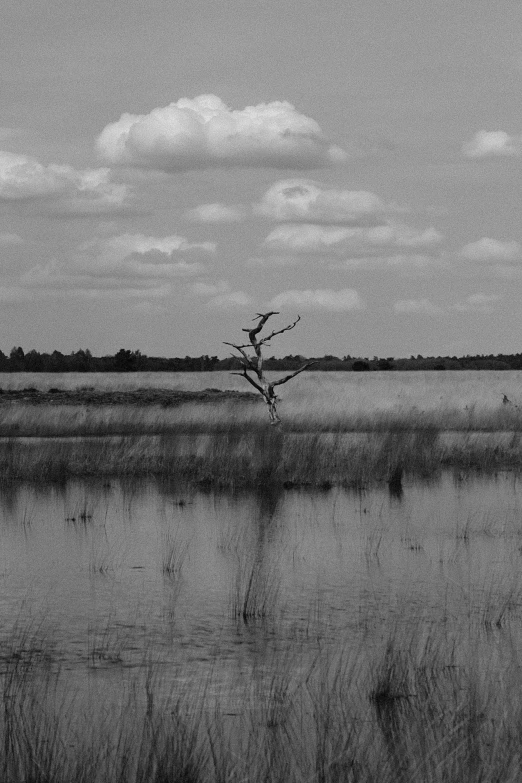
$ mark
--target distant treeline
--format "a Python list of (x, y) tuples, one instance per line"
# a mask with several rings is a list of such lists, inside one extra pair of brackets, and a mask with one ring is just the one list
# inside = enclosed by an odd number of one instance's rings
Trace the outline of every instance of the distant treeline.
[[(25, 353), (21, 347), (14, 347), (8, 356), (0, 350), (0, 372), (126, 372), (141, 371), (164, 372), (187, 372), (232, 370), (240, 367), (239, 361), (233, 357), (221, 359), (215, 356), (183, 357), (166, 358), (143, 355), (139, 350), (133, 351), (121, 348), (115, 355), (96, 357), (88, 350), (79, 350), (66, 355), (56, 350), (49, 354), (31, 350)], [(522, 354), (499, 355), (449, 356), (426, 357), (419, 355), (408, 358), (369, 358), (345, 356), (341, 358), (331, 355), (321, 357), (287, 356), (280, 358), (271, 357), (265, 360), (264, 367), (269, 370), (295, 370), (307, 361), (315, 361), (311, 369), (323, 371), (394, 371), (417, 370), (522, 370)]]

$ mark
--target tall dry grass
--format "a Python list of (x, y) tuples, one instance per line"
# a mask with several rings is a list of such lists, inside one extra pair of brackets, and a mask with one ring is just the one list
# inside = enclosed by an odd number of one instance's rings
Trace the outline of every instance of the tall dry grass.
[[(281, 391), (280, 409), (284, 430), (296, 432), (358, 432), (432, 428), (451, 431), (522, 431), (522, 372), (374, 373), (306, 373), (297, 377)], [(127, 406), (35, 406), (20, 403), (0, 405), (0, 436), (50, 436), (118, 434), (156, 434), (176, 432), (213, 432), (262, 427), (266, 421), (265, 407), (260, 399), (259, 405), (230, 401), (181, 405), (172, 408)], [(20, 388), (27, 384), (46, 390), (53, 384), (58, 388), (77, 388), (91, 381), (95, 388), (102, 390), (155, 387), (200, 391), (206, 388), (245, 389), (244, 380), (228, 373), (156, 374), (96, 374), (86, 379), (80, 375), (43, 376), (36, 374), (29, 380), (22, 374), (0, 376), (0, 386)]]
[(260, 669), (254, 666), (250, 678), (231, 674), (228, 682), (217, 684), (211, 674), (199, 682), (189, 671), (170, 684), (156, 664), (126, 679), (117, 690), (105, 689), (105, 698), (80, 703), (67, 684), (67, 672), (54, 665), (32, 662), (27, 640), (12, 640), (12, 656), (2, 659), (0, 717), (0, 766), (2, 783), (224, 783), (277, 783), (377, 783), (477, 783), (481, 781), (519, 782), (522, 764), (520, 745), (522, 718), (519, 694), (522, 687), (521, 661), (514, 647), (510, 658), (498, 662), (478, 658), (471, 638), (449, 636), (419, 622), (411, 634), (398, 633), (387, 618), (379, 648), (368, 651), (362, 647), (349, 656), (319, 638), (312, 659), (295, 650), (273, 648)]
[(0, 474), (2, 482), (24, 480), (41, 482), (64, 481), (72, 477), (100, 476), (109, 477), (168, 477), (193, 484), (225, 488), (244, 487), (266, 487), (270, 485), (327, 487), (334, 484), (351, 487), (366, 487), (377, 481), (399, 482), (403, 479), (436, 477), (444, 468), (492, 472), (509, 468), (519, 469), (522, 465), (522, 454), (518, 434), (492, 433), (454, 434), (448, 437), (433, 429), (364, 433), (288, 433), (268, 425), (251, 431), (241, 432), (237, 430), (211, 434), (178, 434), (155, 436), (116, 436), (105, 438), (6, 438), (0, 441)]
[[(385, 480), (400, 489), (402, 477), (433, 477), (443, 468), (492, 471), (521, 466), (522, 399), (518, 390), (521, 373), (305, 373), (290, 384), (280, 406), (283, 422), (279, 428), (268, 427), (265, 406), (235, 401), (184, 404), (176, 407), (30, 405), (17, 403), (0, 405), (0, 468), (3, 479), (65, 480), (70, 476), (170, 476), (213, 486), (257, 486), (274, 483), (320, 486), (333, 483), (351, 486), (366, 486), (376, 480)], [(168, 375), (169, 382), (183, 388), (203, 388), (207, 385), (238, 388), (243, 379), (226, 373)], [(91, 377), (100, 388), (145, 383), (142, 374)], [(150, 374), (149, 382), (166, 384), (163, 374)], [(61, 375), (62, 383), (74, 384), (76, 378)], [(20, 381), (20, 376), (6, 376), (12, 385)]]

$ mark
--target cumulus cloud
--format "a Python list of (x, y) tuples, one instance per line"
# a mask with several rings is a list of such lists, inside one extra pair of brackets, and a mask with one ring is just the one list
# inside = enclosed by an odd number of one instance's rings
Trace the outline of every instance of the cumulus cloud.
[(303, 309), (322, 309), (330, 311), (346, 311), (363, 309), (364, 305), (363, 301), (357, 291), (350, 288), (346, 288), (338, 291), (330, 289), (302, 290), (290, 290), (284, 291), (277, 295), (269, 302), (268, 306), (277, 309), (285, 307), (293, 307)]
[(384, 211), (384, 204), (375, 194), (365, 191), (354, 191), (329, 188), (307, 179), (290, 179), (277, 182), (265, 193), (259, 204), (255, 205), (254, 211), (258, 214), (280, 221), (331, 224), (362, 225), (382, 222), (382, 215)]
[(29, 156), (0, 151), (0, 201), (24, 201), (43, 198), (61, 200), (63, 206), (72, 213), (90, 212), (95, 213), (121, 209), (131, 195), (127, 185), (112, 182), (110, 170), (106, 168), (77, 170), (70, 166), (53, 164), (43, 165), (35, 158)]
[(488, 237), (484, 237), (476, 241), (467, 244), (460, 250), (460, 256), (469, 260), (481, 262), (510, 262), (522, 260), (522, 247), (517, 241), (504, 241), (493, 239)]
[(503, 131), (489, 131), (481, 130), (475, 134), (471, 140), (463, 145), (463, 152), (467, 157), (474, 158), (489, 156), (518, 156), (522, 155), (522, 135), (510, 135)]
[(189, 220), (199, 223), (229, 223), (240, 222), (243, 218), (243, 211), (238, 207), (233, 207), (217, 203), (212, 203), (208, 204), (203, 204), (196, 207), (185, 212), (185, 217)]
[(215, 249), (213, 242), (193, 243), (180, 236), (154, 237), (141, 234), (124, 234), (84, 244), (70, 263), (65, 264), (55, 261), (34, 267), (21, 278), (21, 283), (28, 288), (54, 290), (73, 290), (113, 292), (119, 295), (125, 290), (131, 295), (138, 295), (143, 292), (153, 296), (164, 296), (171, 292), (171, 283), (181, 278), (193, 277), (205, 270), (199, 259), (208, 257)]
[(316, 121), (298, 112), (293, 105), (285, 101), (264, 103), (233, 111), (216, 95), (201, 95), (193, 99), (183, 98), (165, 107), (156, 108), (146, 115), (123, 114), (118, 121), (108, 124), (97, 138), (97, 151), (102, 159), (112, 165), (136, 166), (166, 171), (213, 167), (247, 166), (289, 168), (305, 168), (331, 165), (345, 160), (348, 154), (328, 142)]
[(415, 300), (401, 300), (394, 303), (394, 312), (401, 314), (415, 314), (438, 315), (444, 311), (438, 306), (434, 304), (427, 298)]
[(307, 253), (328, 252), (345, 253), (355, 257), (367, 255), (378, 255), (392, 248), (411, 249), (428, 248), (442, 242), (442, 235), (433, 227), (419, 231), (401, 223), (388, 222), (382, 225), (367, 227), (346, 227), (311, 224), (288, 224), (277, 227), (264, 241), (264, 245), (270, 249)]

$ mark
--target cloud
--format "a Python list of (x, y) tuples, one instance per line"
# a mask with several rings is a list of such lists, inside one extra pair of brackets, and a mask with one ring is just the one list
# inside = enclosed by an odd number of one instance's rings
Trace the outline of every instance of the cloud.
[(178, 280), (199, 274), (205, 269), (199, 259), (206, 258), (215, 251), (215, 244), (191, 242), (181, 236), (152, 237), (141, 234), (125, 234), (91, 242), (81, 246), (71, 262), (61, 263), (54, 261), (34, 267), (21, 278), (22, 285), (28, 288), (44, 290), (92, 291), (111, 292), (120, 297), (125, 290), (129, 296), (138, 296), (142, 293), (154, 296), (167, 296), (171, 291), (171, 284)]
[(332, 311), (347, 311), (364, 308), (364, 304), (358, 292), (353, 289), (347, 288), (337, 291), (330, 289), (304, 290), (287, 290), (277, 295), (269, 302), (268, 306), (272, 308), (294, 307), (302, 309), (322, 309)]
[(522, 260), (522, 247), (517, 241), (503, 241), (484, 237), (476, 241), (466, 244), (461, 250), (459, 255), (468, 260), (483, 262), (510, 262)]
[(23, 244), (24, 240), (19, 235), (11, 233), (0, 233), (0, 246), (15, 245)]
[(455, 309), (462, 312), (471, 312), (490, 313), (494, 311), (494, 305), (502, 298), (500, 295), (490, 294), (478, 293), (469, 296), (461, 302), (457, 302), (454, 306)]
[(517, 135), (511, 136), (503, 131), (487, 131), (481, 130), (475, 134), (471, 141), (467, 142), (463, 145), (463, 152), (467, 157), (474, 158), (489, 156), (518, 156), (522, 155), (522, 135)]
[(328, 227), (310, 224), (296, 225), (292, 224), (278, 227), (268, 235), (264, 241), (264, 245), (271, 249), (278, 249), (296, 252), (314, 252), (328, 250), (346, 240), (351, 239), (357, 235), (357, 230), (339, 227)]
[(97, 213), (121, 209), (131, 195), (127, 185), (112, 182), (110, 170), (106, 168), (77, 170), (70, 166), (53, 164), (43, 165), (35, 158), (29, 156), (0, 151), (0, 200), (15, 202), (46, 198), (60, 201), (65, 208), (72, 213), (90, 212)]
[(252, 167), (303, 168), (326, 166), (342, 162), (348, 157), (346, 153), (326, 140), (317, 122), (297, 111), (293, 105), (285, 101), (278, 101), (249, 106), (241, 110), (232, 110), (216, 95), (201, 95), (193, 99), (183, 98), (165, 107), (156, 108), (146, 115), (123, 114), (118, 121), (108, 124), (99, 135), (96, 144), (101, 159), (112, 165), (136, 166), (165, 171), (171, 171), (213, 167), (247, 166)]
[(240, 222), (243, 218), (243, 212), (240, 208), (223, 205), (219, 203), (212, 203), (210, 204), (203, 204), (187, 211), (184, 216), (189, 220), (199, 223), (229, 223)]
[(168, 256), (172, 259), (175, 255), (183, 253), (213, 254), (217, 248), (214, 242), (191, 242), (184, 237), (176, 235), (161, 237), (147, 236), (143, 234), (131, 234), (127, 233), (101, 240), (97, 240), (84, 244), (80, 249), (92, 255), (94, 251), (100, 261), (105, 264), (120, 262), (126, 258), (135, 255), (143, 255), (151, 253), (156, 253)]
[(401, 300), (394, 303), (394, 312), (401, 314), (414, 314), (437, 315), (441, 314), (443, 311), (440, 307), (432, 303), (429, 299), (424, 298), (417, 300)]
[(264, 241), (264, 245), (270, 249), (283, 250), (301, 253), (332, 252), (349, 254), (353, 256), (379, 255), (391, 248), (411, 249), (428, 248), (442, 242), (442, 235), (433, 227), (420, 231), (400, 223), (388, 222), (382, 225), (369, 227), (345, 227), (310, 224), (288, 224), (277, 227)]
[(259, 204), (254, 206), (254, 211), (258, 214), (280, 221), (330, 224), (361, 225), (381, 223), (385, 205), (376, 195), (367, 191), (352, 191), (329, 188), (307, 179), (290, 179), (277, 182), (265, 193)]
[(203, 281), (198, 281), (191, 285), (190, 289), (194, 295), (204, 298), (208, 298), (206, 305), (213, 308), (241, 307), (252, 306), (254, 299), (243, 291), (233, 291), (227, 280), (220, 280), (215, 283), (211, 283)]

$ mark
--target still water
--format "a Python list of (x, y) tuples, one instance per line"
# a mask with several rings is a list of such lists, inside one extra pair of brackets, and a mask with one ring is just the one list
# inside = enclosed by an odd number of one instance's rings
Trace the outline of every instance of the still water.
[(7, 655), (15, 635), (41, 640), (47, 654), (73, 675), (135, 670), (152, 658), (174, 676), (203, 676), (211, 667), (218, 680), (232, 669), (244, 671), (267, 664), (272, 653), (298, 648), (314, 655), (318, 645), (371, 648), (392, 631), (419, 626), (467, 629), (486, 646), (517, 638), (522, 600), (522, 481), (510, 473), (493, 478), (463, 478), (448, 475), (436, 483), (406, 485), (401, 497), (391, 496), (387, 487), (359, 493), (336, 489), (324, 492), (287, 491), (239, 495), (204, 493), (150, 482), (141, 484), (74, 482), (64, 488), (19, 486), (0, 495), (0, 655)]

